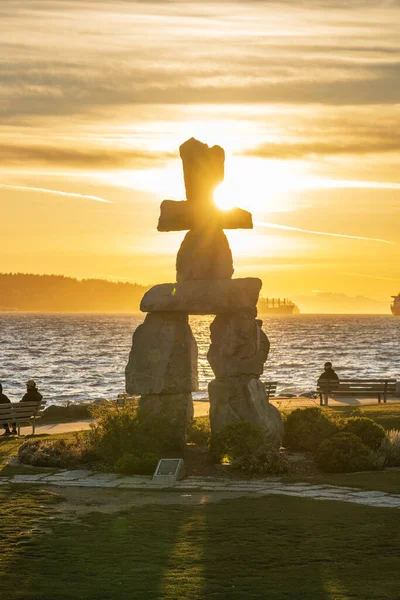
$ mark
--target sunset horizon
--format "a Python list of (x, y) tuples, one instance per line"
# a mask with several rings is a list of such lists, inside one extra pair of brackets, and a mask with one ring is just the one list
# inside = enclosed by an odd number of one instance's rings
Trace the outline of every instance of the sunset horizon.
[(398, 228), (400, 213), (399, 147), (396, 126), (400, 117), (398, 65), (399, 46), (396, 21), (400, 15), (398, 2), (309, 3), (177, 2), (20, 1), (18, 12), (8, 0), (1, 6), (4, 31), (0, 44), (4, 57), (1, 70), (0, 197), (3, 210), (3, 251), (0, 272), (25, 272), (148, 284), (175, 280), (175, 255), (185, 233), (156, 233), (159, 205), (164, 198), (185, 200), (179, 145), (191, 137), (226, 149), (225, 179), (214, 195), (219, 207), (237, 206), (253, 212), (253, 231), (226, 231), (235, 261), (234, 277), (259, 276), (263, 282), (262, 296), (298, 298), (323, 293), (366, 297), (389, 308), (390, 298), (400, 290)]

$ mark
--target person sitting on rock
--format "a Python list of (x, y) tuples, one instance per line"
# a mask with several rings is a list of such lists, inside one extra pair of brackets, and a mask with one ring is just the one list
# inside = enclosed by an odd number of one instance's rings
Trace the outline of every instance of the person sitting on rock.
[[(339, 382), (339, 378), (337, 374), (332, 367), (332, 363), (329, 361), (324, 364), (324, 371), (318, 379), (318, 383), (321, 387), (321, 384), (326, 386), (330, 390), (328, 391), (333, 391), (335, 387), (335, 382)], [(323, 393), (323, 401), (324, 405), (328, 405), (328, 393)]]
[(27, 388), (27, 392), (26, 392), (21, 400), (21, 402), (35, 402), (39, 403), (43, 398), (42, 394), (37, 390), (36, 384), (34, 380), (29, 380), (26, 384)]
[[(10, 431), (8, 423), (3, 423), (4, 430), (3, 436), (13, 435), (17, 434), (16, 426), (16, 422), (12, 424), (12, 431)], [(10, 400), (3, 392), (2, 384), (0, 382), (0, 404), (5, 404), (10, 403)]]

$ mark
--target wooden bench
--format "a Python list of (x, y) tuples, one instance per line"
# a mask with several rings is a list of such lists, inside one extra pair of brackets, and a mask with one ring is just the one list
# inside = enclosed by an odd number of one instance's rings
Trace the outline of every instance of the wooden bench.
[(326, 404), (327, 406), (329, 396), (336, 397), (370, 397), (377, 398), (379, 403), (387, 401), (387, 396), (395, 393), (396, 387), (396, 379), (341, 379), (338, 381), (322, 381), (317, 384), (317, 392), (320, 397), (320, 405), (324, 405), (324, 396), (326, 396)]
[(269, 401), (269, 398), (277, 396), (276, 395), (276, 393), (278, 382), (274, 381), (266, 381), (268, 382), (264, 382), (266, 394), (267, 394), (267, 398)]
[(0, 424), (7, 423), (11, 424), (16, 423), (19, 436), (20, 430), (21, 424), (28, 424), (32, 425), (32, 434), (35, 434), (36, 419), (40, 418), (45, 406), (46, 402), (43, 399), (40, 403), (28, 401), (24, 402), (16, 402), (0, 404)]

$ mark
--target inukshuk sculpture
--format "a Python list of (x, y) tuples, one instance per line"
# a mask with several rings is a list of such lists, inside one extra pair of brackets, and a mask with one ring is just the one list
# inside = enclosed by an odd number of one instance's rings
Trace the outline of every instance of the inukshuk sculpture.
[(184, 445), (186, 425), (193, 414), (192, 391), (198, 390), (197, 363), (197, 347), (188, 322), (188, 315), (216, 315), (211, 327), (211, 344), (207, 357), (216, 377), (209, 385), (211, 431), (215, 432), (231, 421), (248, 420), (265, 429), (267, 441), (279, 447), (283, 431), (279, 410), (269, 404), (260, 376), (269, 351), (269, 341), (262, 329), (262, 321), (256, 319), (257, 313), (256, 306), (262, 283), (258, 278), (231, 279), (234, 271), (231, 251), (223, 229), (253, 228), (251, 213), (239, 208), (221, 212), (213, 202), (213, 190), (224, 178), (224, 150), (218, 146), (210, 147), (192, 138), (180, 146), (187, 201), (162, 201), (158, 231), (189, 230), (178, 251), (176, 263), (176, 282), (153, 286), (143, 297), (140, 308), (148, 313), (143, 324), (136, 329), (126, 372), (126, 389), (129, 394), (141, 394), (139, 405), (142, 418), (164, 418), (167, 430), (174, 436), (177, 448)]

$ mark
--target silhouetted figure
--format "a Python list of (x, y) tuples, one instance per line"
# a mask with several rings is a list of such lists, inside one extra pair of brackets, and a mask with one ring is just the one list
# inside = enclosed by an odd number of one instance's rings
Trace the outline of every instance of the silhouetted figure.
[(26, 385), (27, 387), (27, 391), (21, 400), (21, 402), (29, 401), (31, 402), (35, 402), (39, 403), (42, 399), (43, 397), (41, 393), (37, 390), (36, 384), (34, 380), (29, 380)]
[[(335, 382), (339, 382), (339, 378), (337, 374), (332, 367), (332, 363), (328, 361), (324, 365), (324, 371), (318, 379), (318, 384), (322, 384), (326, 383), (330, 391), (334, 390)], [(323, 394), (323, 399), (324, 405), (328, 405), (328, 393)]]
[[(3, 436), (12, 435), (17, 434), (16, 425), (14, 422), (12, 425), (12, 431), (10, 431), (8, 423), (3, 423), (4, 430)], [(2, 384), (0, 382), (0, 404), (3, 404), (10, 403), (10, 400), (3, 392)]]

